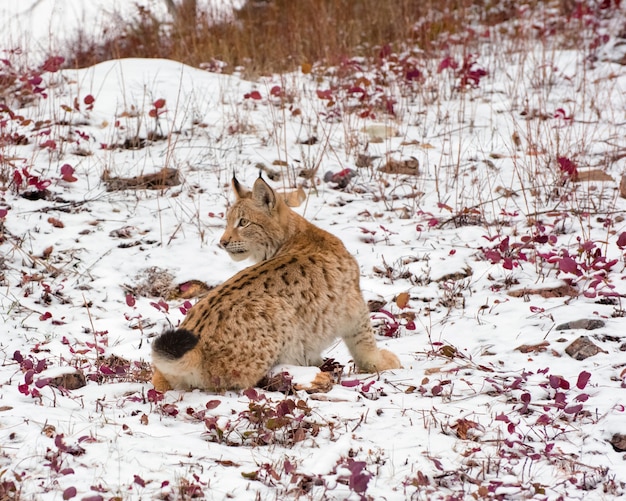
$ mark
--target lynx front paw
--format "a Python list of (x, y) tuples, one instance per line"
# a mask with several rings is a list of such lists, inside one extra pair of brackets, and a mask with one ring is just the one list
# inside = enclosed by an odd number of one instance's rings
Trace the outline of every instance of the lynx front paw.
[(357, 365), (360, 371), (371, 373), (401, 368), (401, 363), (397, 356), (391, 352), (383, 349), (384, 350), (377, 350), (369, 354), (368, 358), (357, 361)]
[(397, 369), (402, 367), (399, 358), (393, 353), (387, 350), (382, 349), (380, 352), (380, 360), (376, 366), (377, 371), (381, 371), (393, 369)]
[(168, 381), (158, 369), (154, 369), (154, 371), (152, 379), (152, 383), (155, 389), (160, 392), (165, 392), (172, 389), (172, 388)]

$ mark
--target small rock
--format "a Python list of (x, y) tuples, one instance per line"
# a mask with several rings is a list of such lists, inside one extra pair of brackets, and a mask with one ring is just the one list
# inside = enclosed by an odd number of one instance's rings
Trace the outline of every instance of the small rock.
[(63, 375), (53, 378), (49, 381), (49, 385), (55, 387), (62, 387), (68, 390), (73, 390), (81, 388), (86, 386), (86, 378), (83, 372), (77, 369), (75, 372), (63, 374)]
[(612, 436), (610, 442), (614, 449), (618, 452), (625, 452), (626, 450), (626, 435), (618, 433), (617, 433)]
[(565, 348), (565, 352), (573, 358), (577, 360), (583, 360), (601, 352), (608, 353), (603, 350), (592, 342), (587, 336), (580, 336), (567, 347)]
[(567, 322), (559, 325), (554, 329), (559, 330), (582, 329), (588, 330), (592, 330), (600, 328), (605, 326), (605, 322), (601, 320), (597, 319), (580, 319), (575, 321)]

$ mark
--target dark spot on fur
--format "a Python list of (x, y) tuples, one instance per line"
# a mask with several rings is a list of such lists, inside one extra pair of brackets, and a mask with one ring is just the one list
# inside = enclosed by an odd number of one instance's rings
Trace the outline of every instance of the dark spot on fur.
[(195, 347), (200, 338), (190, 331), (185, 329), (179, 329), (177, 330), (170, 330), (165, 332), (155, 339), (152, 347), (153, 351), (163, 357), (171, 359), (176, 359), (180, 358)]

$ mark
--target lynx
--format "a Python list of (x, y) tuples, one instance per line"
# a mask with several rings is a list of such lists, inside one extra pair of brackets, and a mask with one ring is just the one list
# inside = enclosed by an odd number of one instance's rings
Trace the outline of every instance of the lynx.
[(191, 308), (178, 329), (166, 331), (153, 341), (152, 350), (154, 371), (153, 384), (158, 391), (197, 388), (212, 391), (247, 388), (256, 385), (276, 364), (318, 365), (322, 363), (321, 354), (338, 336), (344, 340), (358, 368), (366, 373), (400, 368), (400, 360), (390, 351), (378, 349), (370, 323), (369, 312), (359, 286), (360, 273), (357, 263), (338, 238), (312, 224), (288, 207), (282, 198), (259, 176), (251, 190), (246, 189), (233, 177), (232, 185), (237, 199), (227, 214), (227, 227), (219, 243), (235, 261), (251, 258), (256, 264), (245, 269), (214, 289)]

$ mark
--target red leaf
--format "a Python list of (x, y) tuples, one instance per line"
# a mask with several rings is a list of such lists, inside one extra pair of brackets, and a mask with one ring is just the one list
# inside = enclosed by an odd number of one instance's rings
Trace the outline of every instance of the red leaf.
[(576, 384), (577, 388), (581, 390), (585, 388), (592, 374), (586, 371), (582, 371), (579, 375)]
[(316, 89), (316, 94), (319, 99), (330, 100), (332, 99), (332, 91), (331, 89), (325, 90), (323, 91), (318, 89), (317, 91)]
[(218, 400), (211, 400), (207, 402), (205, 407), (209, 410), (214, 409), (220, 405), (222, 401)]
[(159, 109), (164, 108), (166, 101), (165, 99), (157, 99), (153, 104), (154, 108)]
[(58, 71), (65, 60), (62, 56), (51, 56), (45, 61), (41, 67), (41, 72), (49, 72), (53, 73)]
[(145, 481), (139, 476), (135, 474), (134, 477), (134, 483), (142, 487), (145, 487), (146, 485)]
[(576, 164), (567, 157), (558, 157), (557, 160), (560, 170), (566, 175), (575, 178), (578, 174)]
[(446, 56), (440, 63), (437, 70), (437, 73), (441, 73), (444, 69), (457, 69), (458, 67), (458, 63), (450, 56)]
[(0, 209), (0, 219), (4, 219), (7, 215), (8, 214), (8, 210), (6, 209)]
[(562, 257), (559, 262), (559, 271), (566, 273), (571, 273), (575, 275), (579, 276), (583, 273), (579, 269), (578, 265), (574, 259), (570, 257)]
[(620, 249), (624, 249), (626, 246), (626, 232), (624, 232), (620, 234), (617, 241), (617, 244)]
[(149, 402), (154, 403), (161, 401), (164, 397), (164, 394), (154, 389), (150, 389), (147, 393), (147, 398)]
[(72, 166), (68, 164), (64, 164), (61, 168), (60, 170), (62, 175), (62, 180), (66, 181), (67, 182), (73, 182), (77, 181), (77, 178), (73, 176), (73, 175), (75, 171), (73, 167)]
[(262, 98), (260, 92), (255, 90), (249, 93), (246, 93), (244, 96), (245, 99), (261, 100)]
[(252, 401), (260, 401), (262, 398), (254, 388), (249, 388), (245, 390), (244, 389), (243, 393), (246, 397)]
[(38, 379), (35, 383), (35, 386), (38, 388), (42, 388), (46, 386), (50, 383), (50, 378), (40, 378), (42, 379)]
[(359, 385), (361, 381), (357, 380), (343, 380), (345, 381), (341, 381), (341, 385), (347, 387), (354, 387)]
[(62, 496), (64, 500), (68, 500), (76, 496), (77, 494), (77, 489), (73, 486), (66, 489), (65, 489)]
[(576, 405), (569, 406), (563, 409), (563, 412), (567, 414), (575, 414), (581, 411), (584, 405), (580, 404), (576, 404)]
[(129, 293), (129, 294), (126, 295), (126, 302), (127, 306), (131, 307), (135, 306), (136, 302), (136, 301), (133, 295)]
[(90, 105), (94, 103), (95, 99), (90, 93), (89, 95), (85, 96), (84, 100), (83, 100), (85, 104)]

